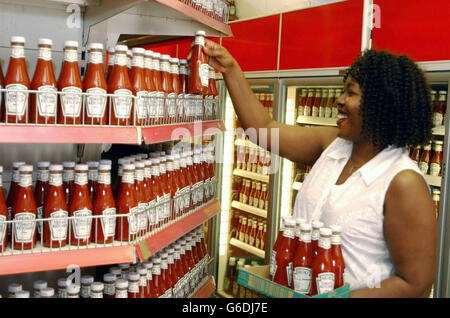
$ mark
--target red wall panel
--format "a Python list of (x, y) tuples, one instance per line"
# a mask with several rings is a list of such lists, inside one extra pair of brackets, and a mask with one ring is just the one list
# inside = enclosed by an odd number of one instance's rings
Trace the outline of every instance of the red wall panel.
[(448, 38), (448, 32), (450, 29), (450, 21), (449, 17), (450, 9), (450, 1), (446, 0), (394, 0), (374, 0), (374, 4), (379, 5), (380, 15), (380, 28), (374, 28), (372, 34), (372, 47), (376, 49), (384, 49), (394, 53), (407, 55), (411, 58), (417, 61), (450, 60), (450, 41)]
[(279, 32), (279, 25), (280, 15), (276, 15), (267, 17), (234, 23), (230, 24), (234, 37), (222, 38), (222, 44), (234, 57), (244, 71), (254, 71), (277, 70), (277, 56)]
[(311, 8), (283, 14), (282, 19), (281, 44), (280, 57), (280, 69), (284, 70), (289, 69), (318, 68), (327, 67), (338, 67), (350, 65), (360, 52), (361, 48), (362, 23), (363, 15), (363, 0), (349, 0), (343, 2)]

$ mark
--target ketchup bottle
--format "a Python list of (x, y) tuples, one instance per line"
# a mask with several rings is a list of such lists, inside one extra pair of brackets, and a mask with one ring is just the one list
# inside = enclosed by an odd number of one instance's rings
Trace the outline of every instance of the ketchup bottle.
[(311, 277), (313, 257), (313, 252), (311, 244), (311, 234), (312, 228), (310, 224), (306, 223), (300, 223), (300, 236), (298, 241), (293, 263), (293, 289), (297, 292), (307, 295), (310, 293), (311, 287)]
[(431, 141), (430, 143), (424, 146), (424, 149), (419, 163), (419, 167), (422, 173), (424, 174), (428, 174), (430, 161), (431, 159)]
[(104, 218), (96, 218), (94, 221), (94, 225), (92, 229), (92, 237), (95, 243), (112, 243), (115, 235), (116, 221), (116, 206), (113, 195), (111, 185), (111, 173), (110, 175), (111, 166), (106, 164), (100, 164), (98, 168), (97, 190), (96, 190), (93, 202), (93, 211), (94, 215), (100, 215)]
[(285, 223), (289, 218), (293, 218), (288, 216), (284, 216), (283, 215), (282, 220), (277, 237), (271, 251), (270, 260), (270, 264), (269, 276), (272, 281), (276, 270), (276, 260), (277, 250), (279, 249), (281, 242), (283, 238), (283, 234), (285, 226)]
[(147, 105), (148, 123), (149, 125), (153, 125), (155, 123), (156, 115), (156, 102), (155, 98), (156, 94), (156, 88), (154, 80), (153, 69), (153, 51), (149, 50), (146, 50), (144, 55), (145, 79), (147, 87), (148, 93)]
[(242, 220), (241, 227), (239, 229), (239, 238), (238, 238), (241, 242), (245, 242), (245, 234), (247, 230), (247, 217), (243, 217)]
[(12, 235), (13, 249), (27, 250), (34, 248), (36, 241), (36, 228), (35, 221), (37, 214), (37, 209), (32, 188), (32, 176), (33, 166), (29, 165), (23, 165), (19, 167), (20, 177), (19, 184), (12, 208), (12, 219), (19, 222), (13, 224)]
[(4, 81), (4, 87), (8, 90), (5, 94), (5, 112), (3, 115), (3, 120), (7, 123), (25, 123), (28, 119), (29, 93), (22, 91), (30, 89), (30, 82), (26, 67), (24, 47), (25, 43), (25, 38), (20, 36), (11, 36), (11, 54), (9, 64)]
[(174, 198), (176, 209), (176, 218), (178, 219), (182, 217), (185, 211), (184, 202), (184, 193), (186, 190), (187, 185), (187, 181), (181, 171), (180, 164), (180, 156), (178, 152), (174, 152), (173, 155), (174, 161), (174, 176), (178, 185), (178, 191), (175, 193)]
[(184, 59), (180, 59), (182, 60), (179, 60), (180, 64), (179, 69), (180, 79), (181, 89), (183, 96), (182, 104), (183, 108), (181, 119), (181, 121), (186, 122), (189, 120), (189, 110), (187, 106), (188, 106), (185, 100), (186, 93), (187, 95), (188, 93), (188, 71), (187, 67), (188, 61)]
[(214, 198), (216, 193), (215, 188), (216, 190), (216, 179), (214, 161), (214, 156), (213, 151), (214, 153), (214, 147), (210, 145), (208, 152), (207, 159), (208, 169), (210, 181), (210, 198)]
[(156, 112), (155, 124), (161, 124), (165, 123), (164, 119), (165, 115), (165, 93), (163, 85), (163, 81), (160, 61), (161, 57), (160, 53), (154, 52), (153, 55), (153, 74), (154, 82), (156, 90), (155, 96)]
[(443, 157), (442, 149), (443, 145), (443, 141), (439, 141), (437, 140), (435, 141), (434, 142), (434, 152), (431, 160), (430, 167), (430, 175), (433, 176), (440, 176), (441, 174), (441, 169)]
[(170, 190), (170, 195), (172, 199), (171, 202), (170, 212), (171, 210), (170, 218), (170, 222), (174, 222), (180, 215), (179, 201), (177, 196), (180, 190), (180, 185), (176, 176), (175, 170), (174, 157), (173, 155), (170, 155), (166, 158), (168, 159), (167, 164), (168, 182)]
[(325, 108), (325, 118), (331, 118), (333, 105), (335, 98), (335, 90), (333, 89), (329, 89), (328, 92), (328, 97)]
[(172, 86), (174, 93), (173, 97), (177, 100), (174, 108), (173, 113), (175, 117), (172, 119), (172, 123), (175, 122), (180, 122), (183, 120), (184, 100), (183, 90), (180, 77), (179, 62), (178, 58), (170, 58), (170, 71)]
[(263, 184), (262, 187), (261, 195), (259, 199), (259, 204), (258, 208), (263, 209), (265, 209), (267, 212), (268, 207), (266, 203), (268, 202), (267, 184)]
[(175, 286), (177, 285), (180, 278), (177, 273), (175, 267), (175, 262), (174, 255), (175, 251), (173, 247), (169, 246), (167, 249), (168, 259), (167, 257), (168, 267), (168, 271), (170, 278), (172, 282), (172, 292), (171, 297), (175, 299)]
[(91, 202), (93, 202), (97, 186), (99, 162), (93, 161), (89, 161), (88, 163), (87, 161), (88, 169), (88, 182), (89, 194)]
[(154, 192), (151, 181), (152, 176), (151, 173), (151, 159), (143, 159), (144, 167), (144, 190), (147, 202), (148, 210), (147, 209), (148, 225), (148, 229), (147, 227), (148, 232), (154, 231), (153, 230), (155, 215), (156, 196)]
[(81, 93), (83, 87), (78, 62), (78, 41), (66, 41), (64, 49), (64, 60), (58, 82), (58, 90), (62, 92), (58, 101), (58, 123), (63, 124), (82, 124), (82, 96), (78, 93)]
[(191, 208), (192, 202), (192, 195), (191, 193), (194, 182), (190, 173), (188, 169), (187, 160), (188, 162), (188, 152), (183, 152), (180, 161), (181, 173), (186, 181), (186, 187), (185, 187), (183, 192), (184, 202), (184, 212), (185, 214), (192, 210), (192, 206)]
[(261, 246), (262, 241), (263, 229), (263, 223), (260, 222), (258, 225), (258, 230), (256, 235), (255, 246), (255, 247), (259, 249), (264, 249)]
[(252, 218), (248, 218), (248, 221), (245, 233), (244, 234), (244, 243), (246, 244), (250, 244), (249, 241), (250, 234), (252, 230), (253, 224), (256, 221)]
[(119, 159), (118, 160), (118, 172), (117, 176), (116, 181), (114, 192), (114, 197), (117, 198), (118, 196), (118, 192), (120, 188), (122, 175), (123, 175), (123, 165), (126, 164), (130, 164), (130, 160), (129, 160), (126, 158), (121, 158)]
[(186, 259), (188, 265), (189, 271), (189, 283), (190, 287), (189, 288), (191, 294), (195, 289), (196, 285), (195, 274), (195, 263), (194, 258), (192, 252), (192, 248), (191, 243), (189, 237), (187, 237), (185, 241), (185, 245)]
[(321, 96), (321, 91), (320, 89), (316, 89), (315, 91), (315, 95), (314, 102), (312, 108), (312, 117), (319, 117), (319, 108), (322, 97)]
[(340, 226), (336, 225), (332, 225), (330, 228), (332, 232), (331, 241), (331, 251), (332, 263), (335, 280), (334, 290), (344, 285), (344, 276), (343, 276), (345, 269), (345, 265), (341, 248), (341, 242), (340, 235), (342, 230)]
[(165, 283), (163, 280), (161, 273), (161, 258), (156, 256), (153, 260), (153, 264), (152, 273), (153, 283), (155, 287), (155, 297), (158, 298), (165, 298), (166, 294), (165, 295), (166, 287)]
[(320, 236), (318, 249), (317, 256), (314, 257), (312, 265), (312, 273), (311, 296), (312, 296), (329, 292), (333, 290), (335, 285), (335, 275), (333, 271), (332, 258), (331, 245), (330, 238), (332, 233), (331, 229), (327, 228), (320, 228)]
[(164, 251), (161, 254), (161, 274), (162, 278), (165, 283), (166, 291), (165, 289), (164, 297), (167, 298), (172, 298), (173, 284), (169, 273), (168, 260), (168, 253)]
[(212, 107), (213, 105), (212, 112), (212, 117), (208, 119), (217, 119), (219, 116), (219, 97), (215, 76), (215, 71), (213, 67), (210, 67), (209, 76), (209, 90), (212, 97)]
[[(16, 198), (17, 191), (19, 186), (20, 176), (19, 167), (26, 164), (24, 163), (26, 162), (13, 162), (12, 166), (13, 174), (9, 192), (8, 194), (6, 203), (8, 212), (8, 219), (6, 220), (12, 220), (11, 212), (12, 210), (13, 203), (15, 202)], [(11, 232), (11, 224), (8, 224), (8, 236), (10, 236)]]
[(298, 116), (302, 116), (304, 115), (304, 111), (306, 102), (307, 94), (307, 89), (302, 89), (301, 92), (300, 98), (298, 99), (297, 110)]
[(197, 182), (196, 185), (196, 202), (194, 202), (196, 207), (200, 206), (204, 201), (204, 177), (203, 170), (201, 166), (201, 152), (198, 148), (194, 150), (194, 170), (196, 177)]
[(108, 65), (106, 77), (106, 81), (108, 84), (110, 76), (111, 75), (114, 64), (114, 57), (115, 51), (114, 47), (112, 47), (108, 49)]
[(287, 287), (292, 288), (292, 277), (293, 263), (295, 251), (295, 239), (294, 232), (295, 222), (292, 218), (285, 221), (285, 228), (283, 232), (283, 238), (277, 251), (276, 257), (275, 272), (273, 280), (274, 282)]
[(43, 93), (36, 94), (32, 93), (31, 95), (29, 121), (35, 123), (46, 123), (53, 124), (56, 122), (57, 106), (57, 102), (58, 98), (56, 93), (57, 89), (57, 83), (54, 72), (52, 58), (51, 48), (53, 43), (51, 39), (39, 39), (38, 46), (39, 48), (37, 64), (31, 84), (31, 89), (36, 90)]
[(152, 164), (151, 169), (151, 187), (155, 196), (155, 208), (150, 215), (149, 221), (153, 229), (159, 229), (159, 219), (162, 214), (161, 210), (163, 210), (163, 192), (161, 187), (160, 174), (159, 164), (160, 160), (153, 157), (151, 160)]
[(253, 220), (252, 227), (249, 235), (248, 242), (249, 245), (255, 246), (256, 241), (257, 229), (257, 221), (255, 220)]
[(316, 255), (317, 257), (318, 243), (320, 236), (320, 227), (321, 229), (324, 225), (323, 222), (317, 221), (313, 221), (312, 224), (312, 245), (314, 258)]
[(148, 274), (147, 273), (147, 268), (146, 268), (143, 266), (137, 266), (136, 269), (137, 273), (140, 275), (139, 284), (139, 297), (137, 298), (147, 298), (147, 289), (148, 291), (147, 278)]
[(141, 298), (140, 295), (140, 289), (139, 282), (141, 278), (141, 277), (138, 273), (133, 271), (128, 274), (128, 283), (129, 281), (128, 290), (128, 298)]
[(69, 216), (68, 209), (65, 199), (63, 187), (62, 185), (63, 181), (62, 177), (63, 167), (62, 165), (50, 165), (49, 170), (50, 173), (48, 190), (44, 205), (42, 218), (49, 218), (52, 220), (44, 222), (43, 229), (43, 245), (46, 247), (51, 247), (56, 248), (65, 246), (67, 243), (68, 221), (67, 217)]
[(174, 287), (173, 292), (174, 298), (183, 298), (185, 297), (184, 290), (185, 292), (184, 286), (185, 282), (184, 275), (185, 275), (182, 264), (181, 259), (181, 248), (180, 244), (175, 244), (174, 247), (174, 271), (176, 279), (176, 283)]
[(206, 202), (210, 200), (211, 196), (210, 192), (211, 188), (211, 179), (208, 167), (207, 159), (208, 155), (208, 147), (204, 146), (206, 147), (203, 147), (203, 152), (201, 155), (201, 169), (203, 170), (204, 182), (204, 202)]
[(130, 214), (126, 217), (117, 217), (116, 222), (116, 228), (115, 239), (121, 241), (133, 241), (136, 237), (138, 230), (138, 226), (136, 214), (138, 207), (135, 191), (135, 181), (134, 172), (135, 168), (134, 164), (123, 164), (123, 175), (121, 181), (121, 183), (116, 201), (117, 214)]
[(3, 252), (6, 250), (8, 242), (8, 236), (7, 234), (8, 230), (5, 222), (8, 220), (8, 209), (5, 201), (2, 183), (3, 166), (0, 166), (0, 251)]
[(195, 41), (192, 58), (191, 57), (189, 68), (190, 68), (189, 83), (189, 91), (188, 89), (189, 98), (193, 99), (195, 106), (195, 120), (201, 120), (203, 116), (203, 98), (206, 94), (208, 89), (209, 75), (209, 67), (206, 54), (202, 51), (205, 44), (204, 38), (206, 35), (205, 31), (200, 30), (196, 32)]
[(138, 225), (138, 236), (141, 237), (146, 234), (147, 226), (147, 222), (148, 220), (146, 211), (148, 207), (148, 200), (145, 194), (144, 183), (144, 172), (145, 164), (141, 161), (137, 161), (135, 164), (135, 190), (136, 198), (138, 205), (137, 219)]
[(170, 203), (171, 195), (169, 187), (169, 182), (167, 174), (166, 163), (167, 159), (165, 155), (165, 152), (160, 152), (161, 156), (160, 157), (160, 166), (159, 164), (160, 172), (160, 178), (161, 186), (163, 193), (164, 193), (162, 203), (163, 201), (162, 217), (161, 222), (162, 220), (161, 226), (162, 224), (166, 225), (168, 223), (170, 214)]
[(88, 166), (85, 164), (77, 164), (75, 167), (75, 183), (73, 195), (70, 201), (69, 208), (69, 216), (78, 217), (71, 220), (71, 245), (88, 245), (91, 241), (91, 232), (92, 218), (91, 218), (93, 209), (89, 194), (88, 183)]
[(165, 123), (173, 123), (176, 118), (176, 94), (173, 87), (173, 81), (172, 76), (170, 72), (170, 55), (161, 55), (161, 68), (162, 84), (166, 99), (165, 112)]
[(190, 281), (189, 283), (190, 277), (190, 268), (189, 264), (187, 260), (186, 251), (186, 240), (182, 239), (178, 240), (179, 243), (181, 248), (180, 253), (181, 264), (183, 269), (184, 274), (183, 279), (184, 293), (184, 297), (188, 297), (190, 293)]
[(117, 95), (109, 98), (110, 106), (110, 123), (113, 125), (133, 125), (133, 112), (132, 88), (127, 67), (127, 46), (123, 45), (118, 45), (115, 47), (114, 62), (114, 66), (108, 81), (108, 93)]
[[(37, 208), (37, 218), (42, 220), (43, 216), (43, 208), (45, 200), (48, 190), (49, 174), (49, 170), (50, 162), (44, 161), (46, 162), (38, 162), (37, 167), (38, 167), (37, 174), (37, 179), (35, 187), (34, 195)], [(38, 237), (40, 237), (42, 230), (42, 223), (38, 221), (37, 225), (38, 233)]]
[(155, 287), (153, 281), (153, 276), (152, 272), (153, 266), (153, 262), (151, 261), (146, 261), (145, 263), (144, 261), (144, 266), (147, 270), (147, 286), (146, 297), (144, 298), (156, 298), (155, 293)]
[(132, 62), (131, 76), (131, 80), (132, 90), (136, 98), (135, 103), (135, 107), (136, 125), (142, 126), (147, 124), (147, 102), (148, 90), (147, 83), (145, 75), (144, 63), (144, 59), (145, 49), (141, 48), (132, 48), (133, 55)]
[(311, 116), (312, 114), (312, 109), (314, 102), (314, 96), (315, 90), (313, 89), (309, 89), (308, 92), (306, 103), (304, 109), (304, 116)]
[(87, 48), (88, 52), (88, 61), (86, 73), (84, 78), (83, 89), (84, 92), (93, 95), (88, 95), (85, 100), (86, 105), (85, 114), (85, 124), (105, 125), (108, 121), (109, 111), (106, 107), (107, 101), (107, 84), (104, 73), (103, 62), (103, 43), (90, 43)]
[(63, 187), (67, 206), (69, 204), (73, 194), (74, 184), (75, 172), (74, 170), (75, 166), (75, 162), (63, 162)]

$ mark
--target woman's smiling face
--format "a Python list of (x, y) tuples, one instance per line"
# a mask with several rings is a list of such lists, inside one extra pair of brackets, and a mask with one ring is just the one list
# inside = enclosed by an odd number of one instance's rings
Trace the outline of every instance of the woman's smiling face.
[(349, 75), (345, 82), (343, 94), (336, 98), (336, 102), (338, 109), (338, 117), (337, 124), (339, 129), (338, 136), (345, 139), (355, 142), (361, 141), (361, 137), (363, 119), (360, 110), (362, 98), (362, 90), (357, 82)]

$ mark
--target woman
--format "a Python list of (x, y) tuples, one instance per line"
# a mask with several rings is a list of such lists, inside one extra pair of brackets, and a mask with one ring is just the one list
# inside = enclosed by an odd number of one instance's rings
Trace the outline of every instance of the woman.
[(350, 284), (351, 297), (429, 297), (434, 277), (437, 226), (433, 204), (427, 184), (418, 168), (409, 157), (405, 147), (426, 144), (431, 138), (432, 114), (429, 89), (423, 74), (413, 62), (406, 57), (370, 50), (361, 55), (353, 64), (344, 78), (344, 93), (336, 99), (339, 115), (336, 127), (300, 127), (281, 124), (271, 119), (252, 92), (237, 62), (224, 48), (214, 42), (207, 40), (204, 51), (209, 58), (209, 64), (222, 73), (236, 111), (243, 128), (268, 129), (268, 145), (270, 149), (271, 129), (279, 129), (279, 155), (295, 162), (314, 165), (297, 196), (293, 216), (306, 218), (309, 222), (320, 219), (326, 227), (335, 224), (342, 226), (341, 239), (344, 259), (346, 264), (345, 281)]

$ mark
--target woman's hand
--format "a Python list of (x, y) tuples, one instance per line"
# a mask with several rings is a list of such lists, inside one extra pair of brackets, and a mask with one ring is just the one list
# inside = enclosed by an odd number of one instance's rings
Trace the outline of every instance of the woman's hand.
[[(238, 64), (231, 54), (223, 47), (215, 42), (207, 39), (205, 39), (205, 45), (203, 48), (204, 53), (208, 56), (208, 60), (209, 64), (217, 70), (225, 75), (226, 74), (230, 73), (231, 70), (238, 68)], [(188, 54), (187, 59), (190, 60), (192, 53), (192, 48), (195, 42), (191, 42), (191, 49)]]

